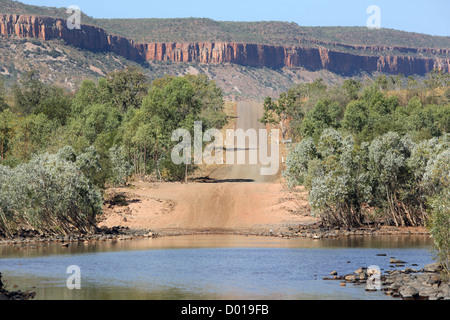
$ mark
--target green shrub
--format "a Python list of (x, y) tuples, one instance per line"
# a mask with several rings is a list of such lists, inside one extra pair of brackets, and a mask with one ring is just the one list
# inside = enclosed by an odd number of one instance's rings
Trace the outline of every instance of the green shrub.
[(283, 173), (290, 186), (302, 184), (310, 191), (309, 200), (314, 214), (320, 217), (323, 224), (330, 226), (342, 225), (353, 226), (363, 224), (363, 214), (362, 209), (363, 203), (369, 200), (371, 191), (367, 177), (361, 169), (361, 156), (357, 156), (352, 136), (342, 137), (340, 133), (333, 129), (325, 129), (316, 147), (311, 137), (297, 144), (289, 154), (286, 161), (286, 169)]
[(435, 260), (443, 266), (443, 272), (447, 278), (450, 276), (450, 188), (446, 188), (443, 192), (433, 197), (430, 201), (431, 214), (428, 227), (433, 238), (435, 246)]
[(418, 144), (413, 143), (408, 135), (402, 137), (397, 133), (389, 132), (368, 143), (356, 145), (352, 136), (345, 136), (333, 129), (325, 129), (316, 146), (312, 138), (308, 138), (295, 145), (286, 159), (286, 169), (283, 173), (289, 186), (304, 185), (309, 192), (309, 201), (315, 214), (319, 216), (324, 224), (349, 226), (363, 224), (365, 216), (362, 208), (369, 206), (381, 212), (387, 223), (399, 226), (415, 226), (424, 225), (428, 218), (427, 213), (430, 199), (446, 190), (450, 183), (450, 144), (449, 135), (424, 141)]
[(112, 183), (116, 185), (126, 185), (128, 179), (132, 174), (134, 170), (133, 166), (128, 159), (123, 146), (119, 146), (115, 145), (109, 150), (110, 160), (112, 167), (112, 171), (113, 175), (111, 178)]
[(93, 185), (88, 176), (84, 174), (91, 162), (86, 160), (86, 155), (81, 155), (77, 158), (69, 146), (56, 155), (45, 154), (33, 157), (30, 162), (18, 166), (13, 169), (0, 165), (1, 176), (0, 181), (0, 231), (6, 234), (11, 234), (20, 227), (31, 228), (40, 232), (66, 234), (74, 232), (87, 232), (95, 229), (96, 215), (100, 213), (102, 208), (102, 196), (99, 189)]
[(311, 161), (317, 157), (317, 153), (316, 148), (314, 142), (312, 138), (306, 138), (299, 143), (295, 144), (293, 148), (290, 152), (286, 160), (286, 170), (282, 172), (284, 177), (285, 177), (289, 187), (293, 187), (299, 185), (305, 184), (307, 176), (309, 166)]

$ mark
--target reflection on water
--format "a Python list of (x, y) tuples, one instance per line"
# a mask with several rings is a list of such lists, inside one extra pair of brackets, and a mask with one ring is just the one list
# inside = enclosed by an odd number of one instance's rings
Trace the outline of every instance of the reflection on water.
[[(36, 299), (267, 299), (387, 299), (382, 293), (366, 293), (363, 288), (350, 286), (343, 288), (335, 281), (322, 281), (322, 277), (329, 275), (330, 271), (335, 270), (340, 274), (350, 273), (362, 266), (377, 265), (385, 270), (389, 269), (389, 258), (393, 256), (407, 262), (406, 267), (418, 263), (417, 269), (431, 262), (430, 250), (433, 242), (426, 236), (401, 236), (355, 237), (329, 240), (291, 239), (217, 235), (194, 235), (129, 241), (101, 242), (93, 244), (72, 244), (66, 249), (57, 244), (41, 244), (24, 247), (16, 246), (0, 246), (0, 271), (9, 282), (16, 284), (23, 290), (36, 286)], [(68, 290), (65, 282), (69, 276), (66, 272), (68, 265), (78, 265), (81, 270), (81, 290)], [(381, 253), (387, 256), (377, 256)]]
[(406, 236), (402, 235), (363, 237), (348, 237), (344, 238), (316, 240), (299, 238), (275, 238), (251, 236), (219, 235), (190, 235), (186, 236), (181, 236), (165, 237), (145, 239), (137, 239), (130, 241), (116, 241), (93, 242), (88, 244), (82, 243), (73, 243), (68, 247), (62, 247), (57, 243), (46, 243), (22, 245), (0, 245), (0, 258), (23, 257), (32, 257), (48, 255), (65, 255), (93, 253), (100, 252), (168, 249), (221, 248), (320, 248), (405, 248), (428, 249), (433, 243), (429, 236), (423, 235)]

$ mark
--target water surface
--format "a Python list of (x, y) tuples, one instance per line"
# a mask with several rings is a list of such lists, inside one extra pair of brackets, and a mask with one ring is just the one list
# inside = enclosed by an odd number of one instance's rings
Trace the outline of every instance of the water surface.
[[(383, 270), (389, 269), (389, 258), (394, 257), (406, 261), (405, 267), (421, 268), (432, 261), (431, 254), (432, 242), (428, 236), (388, 236), (314, 240), (306, 239), (289, 239), (218, 235), (193, 235), (128, 241), (102, 242), (91, 244), (72, 244), (66, 249), (57, 244), (40, 244), (36, 246), (0, 246), (0, 269), (6, 282), (17, 285), (23, 290), (32, 289), (37, 292), (36, 299), (226, 299), (392, 299), (379, 292), (365, 292), (364, 287), (351, 284), (341, 288), (338, 281), (323, 281), (323, 277), (335, 270), (342, 275), (350, 273), (362, 266), (377, 265)], [(66, 272), (69, 265), (78, 265), (81, 271), (81, 290), (69, 290), (65, 284), (69, 276)]]

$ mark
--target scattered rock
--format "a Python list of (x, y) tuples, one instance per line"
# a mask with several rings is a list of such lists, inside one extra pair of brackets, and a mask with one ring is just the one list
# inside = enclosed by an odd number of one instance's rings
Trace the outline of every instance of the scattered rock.
[(425, 271), (423, 272), (428, 272), (432, 273), (439, 272), (442, 270), (442, 266), (438, 263), (433, 263), (431, 264), (425, 265), (423, 269)]
[(368, 279), (368, 275), (364, 272), (362, 274), (361, 272), (358, 276), (358, 278), (360, 281), (364, 281)]
[(390, 264), (403, 264), (407, 262), (400, 260), (394, 258), (390, 258)]
[(441, 283), (441, 285), (439, 287), (440, 291), (447, 295), (448, 296), (450, 296), (450, 285), (447, 283)]
[(344, 279), (346, 280), (344, 281), (351, 282), (356, 282), (357, 280), (357, 279), (356, 275), (350, 274), (351, 275), (346, 275)]
[(424, 297), (437, 296), (439, 292), (438, 290), (432, 287), (424, 287), (426, 288), (421, 288), (419, 292), (418, 293), (420, 297)]
[(397, 291), (401, 288), (401, 284), (397, 283), (394, 283), (392, 284), (387, 288), (393, 291)]
[(407, 299), (408, 298), (415, 298), (419, 295), (419, 291), (414, 287), (410, 286), (404, 286), (399, 289), (399, 292), (402, 297), (403, 298)]
[(408, 274), (417, 272), (418, 271), (409, 267), (406, 267), (404, 271), (404, 273)]
[(437, 284), (439, 285), (441, 281), (441, 277), (440, 275), (435, 273), (430, 276), (426, 282), (428, 284), (432, 285)]
[(333, 271), (329, 274), (334, 276), (338, 274), (337, 271)]
[(360, 275), (358, 274), (365, 273), (367, 269), (368, 268), (363, 267), (364, 268), (360, 268), (354, 271), (354, 273)]
[[(379, 274), (381, 287), (365, 286), (365, 291), (384, 291), (385, 294), (394, 298), (411, 299), (446, 300), (450, 300), (450, 280), (443, 278), (440, 272), (429, 272), (432, 270), (440, 270), (441, 265), (431, 264), (420, 270), (413, 269), (408, 267), (403, 270), (387, 270), (384, 274), (380, 274), (378, 269), (359, 268), (352, 274), (348, 274), (344, 276), (333, 276), (332, 280), (341, 280), (341, 287), (346, 283), (352, 283), (355, 285), (367, 284), (367, 280), (372, 271), (376, 271)], [(327, 277), (328, 281), (331, 278)]]

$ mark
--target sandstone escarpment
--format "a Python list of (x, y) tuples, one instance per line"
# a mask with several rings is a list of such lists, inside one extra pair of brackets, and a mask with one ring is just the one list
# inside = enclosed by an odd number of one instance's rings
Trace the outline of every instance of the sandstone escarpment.
[(423, 75), (435, 68), (440, 68), (446, 72), (450, 71), (450, 49), (438, 49), (368, 46), (353, 46), (310, 41), (303, 46), (286, 46), (259, 44), (223, 42), (179, 43), (138, 43), (126, 38), (108, 34), (104, 29), (89, 25), (81, 25), (81, 29), (68, 29), (66, 20), (62, 19), (24, 15), (0, 15), (0, 34), (4, 37), (13, 36), (27, 38), (37, 38), (43, 40), (61, 39), (74, 46), (93, 51), (113, 52), (131, 60), (141, 62), (147, 60), (183, 62), (195, 62), (207, 64), (230, 63), (246, 66), (277, 68), (288, 67), (293, 68), (300, 67), (312, 70), (318, 70), (325, 69), (340, 74), (348, 75), (363, 72), (371, 73), (377, 71), (385, 73), (410, 75), (415, 74)]

